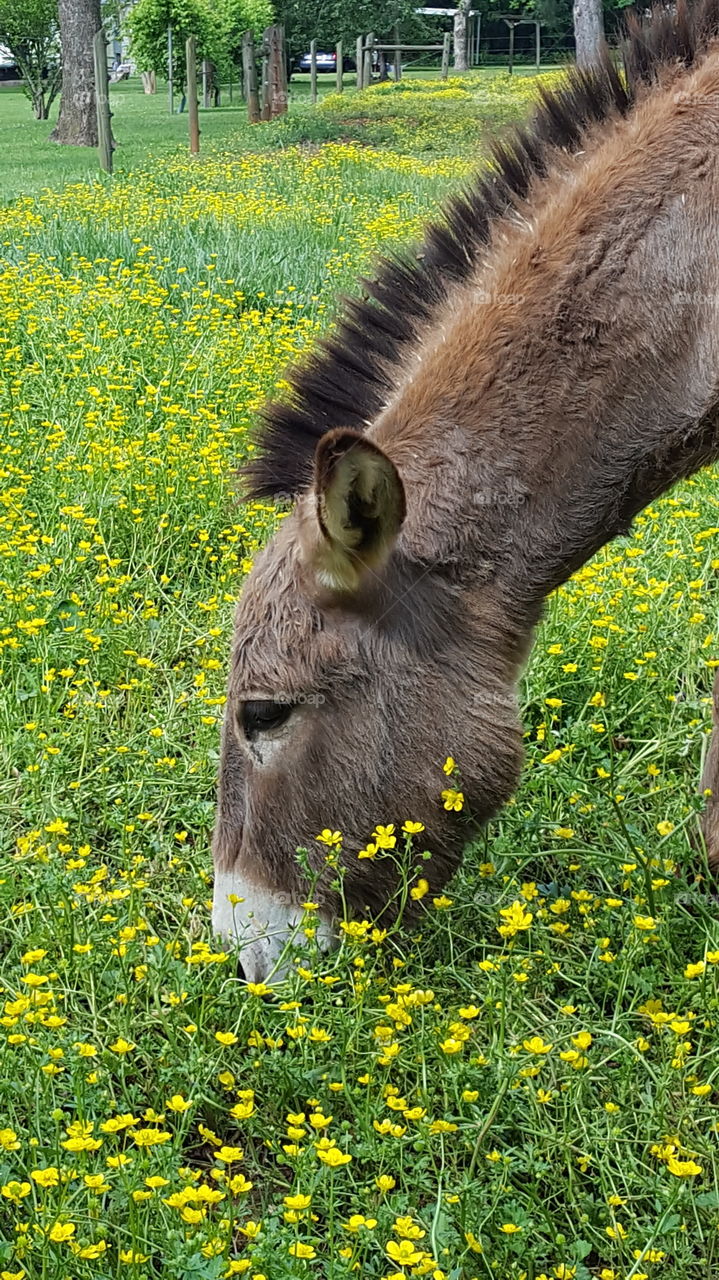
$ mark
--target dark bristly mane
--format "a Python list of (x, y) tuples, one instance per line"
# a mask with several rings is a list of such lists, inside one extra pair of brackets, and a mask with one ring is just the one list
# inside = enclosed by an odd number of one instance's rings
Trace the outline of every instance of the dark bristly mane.
[(271, 403), (265, 408), (254, 452), (244, 471), (248, 497), (292, 496), (308, 484), (317, 440), (334, 427), (364, 429), (376, 417), (396, 386), (406, 355), (446, 299), (453, 285), (467, 279), (475, 272), (490, 238), (492, 224), (525, 199), (533, 182), (547, 176), (557, 152), (579, 152), (591, 127), (629, 112), (641, 87), (656, 81), (664, 70), (691, 66), (719, 33), (719, 0), (700, 0), (692, 6), (680, 0), (675, 12), (656, 7), (647, 23), (631, 17), (624, 49), (624, 76), (617, 69), (606, 45), (596, 66), (586, 72), (573, 67), (557, 92), (543, 91), (533, 120), (493, 146), (489, 166), (472, 186), (447, 202), (441, 219), (429, 226), (418, 252), (382, 259), (373, 280), (364, 282), (365, 297), (347, 299), (333, 329), (289, 376), (291, 387), (287, 400)]

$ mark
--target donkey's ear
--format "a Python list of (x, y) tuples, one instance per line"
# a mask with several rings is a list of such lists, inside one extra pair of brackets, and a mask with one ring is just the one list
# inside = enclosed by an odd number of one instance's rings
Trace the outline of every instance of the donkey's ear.
[(404, 488), (395, 465), (378, 446), (361, 434), (347, 429), (335, 429), (321, 437), (316, 450), (314, 492), (320, 537), (314, 548), (314, 569), (322, 585), (339, 592), (352, 592), (357, 588), (366, 571), (380, 567), (389, 556), (405, 516), (406, 508)]

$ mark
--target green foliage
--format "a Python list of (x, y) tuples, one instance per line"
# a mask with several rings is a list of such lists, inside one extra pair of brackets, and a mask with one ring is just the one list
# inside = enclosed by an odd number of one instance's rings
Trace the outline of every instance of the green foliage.
[(306, 0), (276, 0), (277, 21), (284, 24), (289, 50), (292, 55), (308, 50), (311, 39), (316, 38), (321, 46), (332, 48), (339, 38), (344, 42), (346, 53), (352, 53), (356, 39), (360, 34), (372, 31), (379, 37), (391, 37), (395, 23), (399, 23), (402, 39), (417, 40), (428, 34), (437, 22), (417, 14), (415, 0), (318, 0), (317, 4)]
[(256, 37), (268, 26), (275, 22), (271, 0), (220, 0), (219, 17), (222, 39), (222, 47), (223, 61), (230, 60), (235, 67), (241, 64), (241, 44), (243, 34), (248, 30), (253, 31)]
[(0, 42), (11, 51), (23, 76), (23, 86), (32, 103), (37, 117), (44, 119), (59, 87), (60, 77), (58, 13), (56, 0), (0, 0)]
[(168, 26), (172, 28), (173, 44), (173, 82), (178, 85), (184, 85), (186, 76), (185, 59), (185, 42), (191, 35), (196, 37), (198, 59), (207, 58), (214, 61), (221, 60), (223, 49), (221, 22), (205, 0), (138, 0), (129, 17), (128, 24), (131, 37), (131, 52), (140, 70), (153, 70), (167, 79)]

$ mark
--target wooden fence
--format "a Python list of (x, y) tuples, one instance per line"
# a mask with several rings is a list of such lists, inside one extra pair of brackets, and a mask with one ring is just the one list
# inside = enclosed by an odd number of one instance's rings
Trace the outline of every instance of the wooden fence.
[(357, 89), (367, 88), (372, 81), (374, 55), (393, 54), (394, 80), (402, 79), (402, 53), (420, 51), (441, 52), (441, 79), (448, 79), (451, 44), (451, 33), (445, 32), (442, 44), (413, 44), (401, 43), (397, 36), (393, 44), (377, 43), (373, 33), (357, 39)]

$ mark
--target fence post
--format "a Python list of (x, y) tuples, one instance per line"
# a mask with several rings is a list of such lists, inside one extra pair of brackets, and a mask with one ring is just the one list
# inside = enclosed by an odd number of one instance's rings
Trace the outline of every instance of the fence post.
[(450, 56), (450, 48), (451, 36), (449, 32), (444, 32), (443, 43), (441, 70), (441, 78), (445, 81), (448, 77), (449, 64)]
[(508, 70), (508, 74), (513, 75), (514, 50), (514, 23), (509, 21), (509, 47)]
[(198, 154), (200, 149), (199, 115), (198, 110), (196, 47), (196, 38), (192, 36), (186, 40), (186, 75), (189, 130), (189, 142), (191, 154)]
[(274, 118), (287, 111), (286, 64), (284, 50), (284, 29), (281, 25), (275, 24), (267, 30), (266, 35), (269, 47), (269, 91), (270, 117)]
[(248, 111), (248, 119), (250, 124), (257, 123), (260, 119), (260, 113), (258, 91), (256, 62), (254, 40), (252, 31), (248, 31), (243, 35), (242, 43), (243, 82)]
[(541, 23), (538, 21), (535, 22), (535, 59), (536, 69), (539, 73), (541, 58)]
[(270, 118), (270, 92), (269, 69), (269, 54), (268, 29), (264, 29), (261, 50), (262, 59), (261, 70), (260, 107), (262, 121), (267, 122)]
[(360, 91), (363, 87), (363, 68), (364, 46), (364, 36), (358, 36), (356, 43), (356, 88)]
[(393, 55), (394, 63), (394, 75), (395, 83), (402, 79), (401, 50), (399, 43), (399, 23), (395, 23), (394, 30), (394, 34), (395, 46)]
[(343, 91), (343, 43), (341, 39), (336, 44), (336, 92), (341, 94)]
[(480, 65), (480, 51), (481, 29), (482, 16), (479, 12), (476, 16), (475, 41), (475, 52), (474, 65)]
[(111, 116), (109, 105), (108, 90), (107, 50), (105, 31), (101, 28), (96, 34), (93, 41), (93, 48), (99, 159), (100, 166), (106, 173), (112, 173), (112, 149)]
[(311, 85), (311, 100), (314, 105), (317, 101), (317, 40), (313, 39), (310, 45), (310, 63)]
[(167, 49), (168, 71), (168, 90), (169, 110), (170, 114), (174, 114), (174, 96), (173, 73), (173, 39), (172, 26), (168, 24), (167, 35)]
[(201, 66), (202, 87), (203, 109), (209, 109), (210, 105), (210, 74), (209, 63), (207, 59), (203, 58)]
[(363, 79), (363, 89), (372, 85), (372, 63), (374, 39), (374, 33), (370, 32), (367, 36), (364, 48)]

